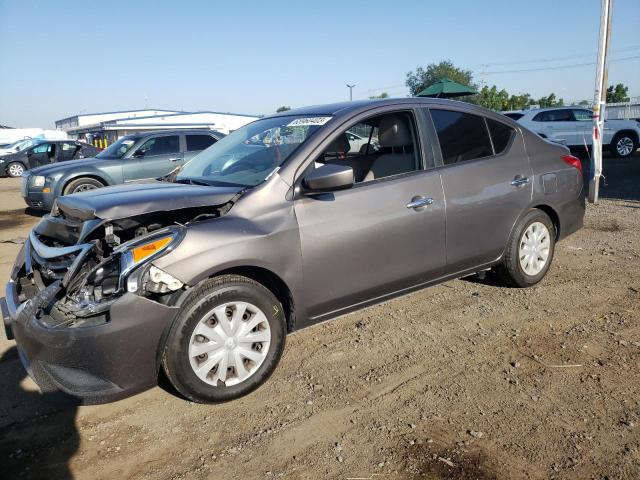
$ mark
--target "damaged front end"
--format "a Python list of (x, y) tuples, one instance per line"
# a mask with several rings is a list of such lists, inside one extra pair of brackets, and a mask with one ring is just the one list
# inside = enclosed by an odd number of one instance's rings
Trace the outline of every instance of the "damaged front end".
[(216, 206), (195, 206), (166, 211), (146, 211), (123, 218), (101, 218), (93, 211), (68, 208), (64, 205), (55, 205), (50, 215), (45, 216), (31, 232), (15, 264), (1, 305), (8, 339), (15, 337), (22, 362), (43, 392), (60, 391), (86, 403), (100, 403), (117, 399), (156, 385), (159, 361), (158, 352), (162, 336), (177, 313), (178, 298), (189, 288), (183, 282), (153, 265), (153, 260), (179, 247), (190, 224), (221, 216), (229, 210), (232, 202)]
[(141, 218), (130, 218), (108, 222), (97, 219), (81, 221), (58, 211), (56, 215), (46, 216), (34, 229), (25, 243), (23, 268), (17, 275), (17, 286), (19, 304), (28, 301), (47, 288), (56, 285), (55, 301), (51, 307), (42, 312), (41, 321), (51, 328), (97, 325), (109, 321), (109, 308), (119, 297), (128, 292), (150, 297), (161, 303), (167, 303), (166, 295), (183, 288), (183, 283), (152, 266), (153, 259), (169, 252), (177, 246), (184, 236), (186, 225), (173, 222), (167, 225), (146, 215)]

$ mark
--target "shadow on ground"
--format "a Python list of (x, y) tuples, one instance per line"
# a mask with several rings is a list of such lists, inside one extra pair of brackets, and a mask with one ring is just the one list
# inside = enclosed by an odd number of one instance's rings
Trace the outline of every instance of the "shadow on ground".
[[(631, 157), (622, 159), (606, 155), (603, 160), (603, 177), (600, 187), (600, 198), (607, 199), (627, 200), (640, 201), (640, 151), (636, 151)], [(588, 180), (590, 176), (590, 161), (588, 157), (582, 155), (583, 170), (585, 173), (585, 187), (588, 192)], [(631, 204), (630, 208), (640, 208), (640, 205), (635, 206)]]
[(78, 406), (77, 402), (53, 393), (44, 394), (25, 388), (26, 373), (20, 362), (16, 347), (12, 347), (0, 357), (0, 388), (2, 392), (0, 403), (0, 458), (2, 462), (0, 478), (57, 479), (64, 480), (73, 478), (69, 468), (69, 461), (79, 448), (79, 435), (75, 422)]

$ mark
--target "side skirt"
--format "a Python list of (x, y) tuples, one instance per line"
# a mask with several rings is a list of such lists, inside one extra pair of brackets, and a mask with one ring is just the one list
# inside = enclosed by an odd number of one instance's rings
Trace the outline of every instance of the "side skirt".
[(501, 257), (496, 260), (470, 269), (450, 274), (409, 287), (392, 292), (361, 302), (336, 310), (312, 317), (309, 317), (308, 324), (301, 328), (296, 329), (296, 331), (328, 321), (340, 316), (374, 305), (407, 295), (422, 289), (451, 280), (468, 276), (490, 268), (495, 265), (500, 261)]

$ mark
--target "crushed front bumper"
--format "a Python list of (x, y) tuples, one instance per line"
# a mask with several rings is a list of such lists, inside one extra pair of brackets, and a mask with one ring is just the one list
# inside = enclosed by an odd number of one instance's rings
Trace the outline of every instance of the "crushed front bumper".
[(157, 384), (159, 361), (159, 346), (163, 333), (174, 317), (179, 308), (166, 306), (141, 296), (127, 293), (114, 302), (109, 311), (109, 321), (99, 325), (83, 327), (49, 327), (42, 322), (41, 308), (49, 304), (61, 287), (57, 281), (21, 305), (18, 301), (16, 279), (12, 277), (6, 287), (6, 296), (1, 303), (5, 329), (8, 339), (15, 338), (23, 366), (43, 392), (62, 392), (85, 404), (105, 403), (129, 396), (149, 388)]

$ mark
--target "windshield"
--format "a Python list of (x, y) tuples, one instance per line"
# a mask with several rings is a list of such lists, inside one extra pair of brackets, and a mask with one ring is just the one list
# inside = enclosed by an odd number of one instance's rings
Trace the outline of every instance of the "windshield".
[(135, 138), (131, 136), (126, 136), (121, 138), (107, 148), (103, 151), (96, 155), (96, 158), (111, 159), (119, 159), (123, 157), (136, 142)]
[(186, 163), (175, 180), (210, 185), (229, 185), (249, 187), (260, 184), (278, 167), (285, 162), (298, 147), (308, 139), (310, 135), (332, 118), (324, 116), (280, 116), (255, 121), (237, 130), (194, 157), (190, 162)]
[(35, 143), (37, 143), (37, 141), (33, 139), (21, 139), (5, 147), (7, 149), (9, 149), (17, 152), (22, 150), (27, 147)]

